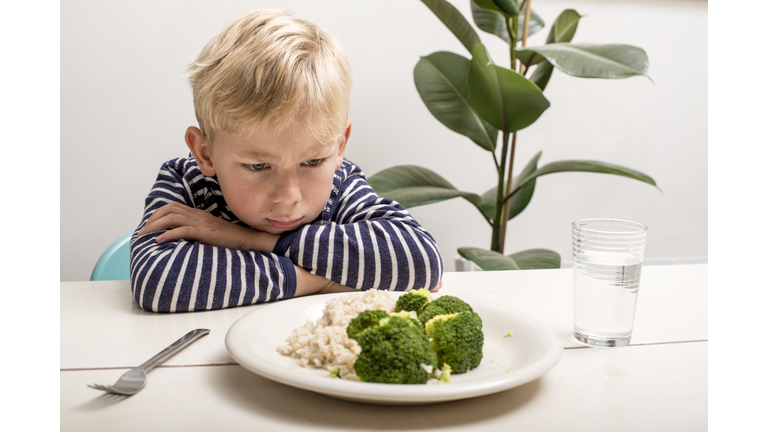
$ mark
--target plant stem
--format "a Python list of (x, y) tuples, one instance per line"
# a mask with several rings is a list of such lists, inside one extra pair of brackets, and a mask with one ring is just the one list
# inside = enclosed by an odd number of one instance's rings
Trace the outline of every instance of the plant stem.
[[(512, 143), (510, 151), (509, 161), (505, 191), (497, 205), (503, 206), (502, 217), (500, 222), (498, 236), (499, 247), (498, 252), (504, 254), (504, 249), (506, 237), (506, 228), (508, 223), (511, 200), (507, 199), (511, 191), (513, 179), (513, 171), (517, 132), (516, 130), (512, 135)], [(526, 5), (523, 26), (522, 47), (526, 46), (530, 17), (530, 4), (532, 0), (527, 0), (525, 4)], [(511, 49), (511, 69), (515, 69), (514, 44)], [(520, 65), (520, 74), (524, 75), (526, 68), (521, 60)], [(517, 34), (517, 19), (513, 20), (514, 33), (516, 37)], [(503, 162), (507, 161), (503, 158)]]
[(510, 47), (510, 61), (511, 65), (510, 69), (514, 70), (516, 62), (516, 56), (514, 50), (517, 44), (517, 36), (518, 16), (508, 16), (506, 21), (508, 34), (511, 40)]
[[(529, 26), (531, 10), (530, 3), (531, 5), (532, 0), (527, 0), (526, 3), (525, 14), (523, 28), (522, 47), (526, 46), (528, 31), (529, 33)], [(519, 74), (524, 75), (527, 68), (521, 62)]]
[(500, 242), (501, 236), (500, 238), (501, 227), (504, 221), (502, 216), (502, 212), (504, 205), (504, 180), (505, 166), (508, 148), (509, 134), (506, 130), (503, 130), (501, 159), (500, 157), (501, 165), (497, 171), (498, 179), (496, 203), (494, 213), (493, 224), (492, 229), (491, 250), (498, 252), (503, 253), (503, 242)]
[(511, 201), (505, 198), (510, 194), (513, 181), (513, 171), (514, 159), (516, 144), (517, 131), (512, 134), (512, 138), (509, 161), (509, 164), (507, 172), (507, 177), (504, 194), (502, 198), (502, 205), (503, 209), (502, 216), (502, 223), (499, 234), (500, 238), (500, 253), (504, 253), (504, 247), (506, 235), (506, 229), (509, 218), (510, 205)]

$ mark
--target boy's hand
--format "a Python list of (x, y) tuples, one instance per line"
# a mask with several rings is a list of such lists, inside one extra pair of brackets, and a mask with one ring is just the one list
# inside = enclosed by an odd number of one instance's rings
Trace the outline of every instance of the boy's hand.
[(138, 233), (139, 236), (157, 231), (168, 230), (156, 238), (157, 242), (177, 240), (197, 241), (205, 245), (244, 250), (256, 250), (264, 252), (272, 252), (280, 236), (237, 225), (212, 215), (205, 211), (193, 208), (177, 203), (170, 203), (156, 210)]
[(435, 292), (438, 292), (441, 287), (442, 287), (443, 281), (441, 280), (437, 286), (433, 290), (429, 291), (433, 293)]

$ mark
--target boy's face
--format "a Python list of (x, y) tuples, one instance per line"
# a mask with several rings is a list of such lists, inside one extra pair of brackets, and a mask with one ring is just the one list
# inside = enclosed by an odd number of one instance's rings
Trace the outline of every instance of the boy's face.
[(331, 194), (334, 172), (341, 166), (352, 123), (348, 122), (344, 140), (330, 145), (319, 142), (302, 127), (290, 127), (279, 133), (269, 126), (246, 138), (242, 138), (222, 132), (217, 133), (215, 143), (212, 150), (201, 140), (199, 128), (190, 127), (187, 132), (187, 142), (205, 176), (216, 175), (224, 197), (230, 209), (240, 220), (261, 231), (277, 234), (296, 229), (312, 221), (321, 213)]

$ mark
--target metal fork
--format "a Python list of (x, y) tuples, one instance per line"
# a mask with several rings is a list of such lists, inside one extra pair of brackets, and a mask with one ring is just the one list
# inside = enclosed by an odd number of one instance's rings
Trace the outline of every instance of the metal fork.
[(87, 386), (92, 388), (112, 393), (124, 395), (132, 395), (137, 393), (144, 388), (148, 380), (147, 373), (157, 365), (166, 360), (202, 336), (210, 333), (210, 329), (197, 329), (191, 331), (176, 341), (168, 347), (139, 366), (123, 374), (113, 386), (96, 384)]

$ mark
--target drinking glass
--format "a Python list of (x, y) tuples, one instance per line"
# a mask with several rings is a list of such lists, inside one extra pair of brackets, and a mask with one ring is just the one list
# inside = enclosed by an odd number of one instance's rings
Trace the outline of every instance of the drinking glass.
[(574, 277), (574, 336), (577, 341), (588, 345), (606, 347), (619, 347), (627, 345), (631, 339), (646, 239), (647, 227), (641, 223), (615, 219), (585, 219), (572, 222), (573, 271)]

